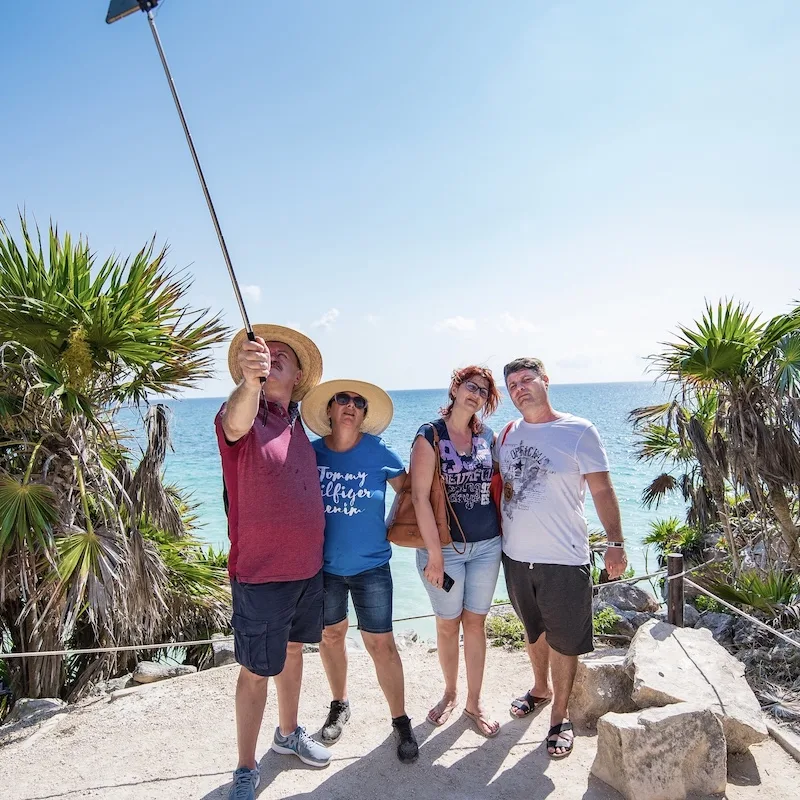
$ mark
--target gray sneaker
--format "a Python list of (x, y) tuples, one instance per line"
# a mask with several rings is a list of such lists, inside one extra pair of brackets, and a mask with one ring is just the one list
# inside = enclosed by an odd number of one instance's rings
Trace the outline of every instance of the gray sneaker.
[(228, 800), (255, 800), (255, 791), (258, 787), (260, 782), (260, 775), (258, 769), (251, 770), (246, 767), (238, 767), (233, 774), (233, 785), (228, 796)]
[(328, 749), (308, 735), (303, 726), (298, 726), (295, 731), (287, 736), (281, 735), (280, 728), (276, 728), (272, 746), (272, 750), (281, 754), (294, 754), (304, 763), (314, 767), (325, 767), (330, 763), (331, 753)]

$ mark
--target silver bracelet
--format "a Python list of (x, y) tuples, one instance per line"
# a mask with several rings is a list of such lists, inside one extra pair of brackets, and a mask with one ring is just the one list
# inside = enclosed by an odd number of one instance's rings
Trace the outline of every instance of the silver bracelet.
[(625, 546), (624, 542), (614, 542), (608, 541), (607, 543), (606, 541), (606, 546), (610, 548), (623, 548), (623, 550)]

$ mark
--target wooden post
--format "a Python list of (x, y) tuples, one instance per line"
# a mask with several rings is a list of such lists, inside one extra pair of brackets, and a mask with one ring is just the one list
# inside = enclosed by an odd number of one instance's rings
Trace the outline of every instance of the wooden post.
[[(683, 578), (673, 579), (668, 581), (668, 589), (667, 593), (668, 607), (668, 623), (680, 627), (684, 627), (684, 583)], [(667, 564), (667, 572), (668, 578), (675, 575), (680, 575), (684, 570), (684, 559), (682, 554), (678, 553), (672, 553), (668, 555)]]

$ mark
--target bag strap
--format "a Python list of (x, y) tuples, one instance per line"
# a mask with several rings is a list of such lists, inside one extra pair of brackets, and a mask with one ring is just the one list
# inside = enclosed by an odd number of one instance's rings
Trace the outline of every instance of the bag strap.
[(464, 549), (460, 551), (456, 548), (454, 539), (450, 541), (453, 548), (459, 555), (463, 555), (466, 550), (467, 541), (460, 522), (456, 513), (450, 501), (443, 475), (441, 471), (441, 457), (439, 447), (439, 435), (435, 423), (431, 423), (433, 433), (434, 441), (433, 445), (435, 457), (435, 473), (442, 483), (443, 491), (446, 503), (446, 508), (448, 519), (448, 525), (450, 516), (455, 519), (458, 529), (461, 534), (464, 545)]
[(503, 475), (499, 468), (499, 463), (500, 449), (504, 444), (507, 436), (511, 428), (514, 424), (516, 420), (511, 420), (505, 427), (500, 438), (497, 446), (498, 466), (498, 473), (503, 480)]

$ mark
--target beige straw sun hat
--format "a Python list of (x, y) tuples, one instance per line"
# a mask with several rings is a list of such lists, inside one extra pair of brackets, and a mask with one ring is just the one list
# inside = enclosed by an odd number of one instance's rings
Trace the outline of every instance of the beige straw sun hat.
[[(310, 389), (318, 384), (322, 375), (322, 359), (319, 349), (306, 335), (287, 327), (270, 324), (255, 324), (253, 328), (255, 335), (262, 338), (266, 342), (280, 342), (290, 346), (297, 356), (302, 372), (301, 380), (292, 393), (292, 401), (300, 401)], [(229, 348), (228, 357), (229, 372), (237, 385), (242, 379), (242, 371), (239, 365), (237, 356), (243, 344), (247, 339), (246, 329), (242, 329), (234, 337)]]
[(368, 403), (366, 416), (360, 428), (362, 432), (379, 436), (389, 425), (393, 416), (393, 403), (388, 394), (381, 388), (373, 384), (356, 380), (338, 379), (321, 383), (309, 391), (301, 404), (301, 416), (306, 426), (318, 436), (325, 436), (331, 434), (331, 429), (328, 411), (328, 403), (334, 395), (340, 392), (346, 392), (364, 397)]

